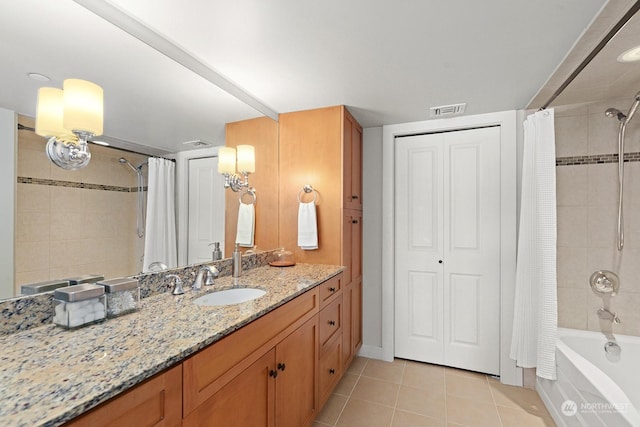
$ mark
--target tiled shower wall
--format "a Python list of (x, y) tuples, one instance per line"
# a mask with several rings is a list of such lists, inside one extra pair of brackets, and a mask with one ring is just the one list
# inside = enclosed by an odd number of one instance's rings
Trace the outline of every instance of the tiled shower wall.
[[(632, 97), (589, 104), (578, 104), (555, 108), (558, 233), (558, 323), (562, 327), (640, 336), (640, 119), (636, 118), (627, 126), (625, 176), (624, 210), (625, 222), (625, 247), (621, 253), (616, 249), (616, 236), (618, 188), (617, 142), (618, 120), (604, 116), (606, 108), (615, 107), (626, 113), (632, 102)], [(620, 277), (620, 291), (615, 297), (603, 297), (594, 293), (589, 286), (589, 275), (598, 270), (611, 270)], [(619, 314), (622, 324), (614, 325), (609, 321), (599, 319), (596, 313), (601, 306)]]
[[(118, 162), (119, 157), (125, 157), (137, 166), (148, 157), (90, 144), (92, 159), (87, 167), (76, 171), (66, 171), (52, 164), (45, 155), (45, 139), (28, 130), (19, 130), (18, 135), (18, 170), (15, 247), (15, 287), (18, 294), (20, 285), (87, 274), (99, 274), (109, 278), (120, 277), (140, 272), (144, 242), (136, 235), (136, 175), (130, 168)], [(18, 122), (29, 127), (33, 127), (33, 120), (21, 116)], [(142, 169), (146, 176), (147, 167)]]

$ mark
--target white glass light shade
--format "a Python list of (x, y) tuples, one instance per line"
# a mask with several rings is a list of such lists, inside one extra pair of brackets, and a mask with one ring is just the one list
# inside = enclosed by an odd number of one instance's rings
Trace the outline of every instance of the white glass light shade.
[(68, 133), (63, 126), (63, 90), (50, 87), (43, 87), (38, 90), (38, 97), (36, 111), (36, 119), (35, 130), (36, 134), (46, 137), (60, 137)]
[(96, 136), (102, 135), (103, 131), (103, 91), (101, 87), (91, 82), (78, 79), (66, 79), (63, 83), (63, 104), (64, 106), (63, 127), (71, 131), (80, 131), (90, 133)]
[(236, 158), (236, 150), (231, 147), (221, 147), (218, 152), (218, 172), (221, 174), (228, 174), (232, 175), (235, 174)]
[(255, 173), (255, 151), (253, 146), (249, 145), (237, 145), (237, 171), (242, 172)]

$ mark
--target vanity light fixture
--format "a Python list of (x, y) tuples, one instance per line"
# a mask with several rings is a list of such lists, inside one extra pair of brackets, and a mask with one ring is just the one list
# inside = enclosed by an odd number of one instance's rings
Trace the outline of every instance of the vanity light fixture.
[(224, 188), (231, 188), (232, 191), (237, 192), (244, 188), (249, 188), (248, 175), (255, 172), (255, 151), (253, 146), (249, 145), (240, 145), (236, 148), (228, 147), (221, 147), (218, 152), (218, 172), (225, 177)]
[(627, 62), (633, 62), (640, 61), (640, 46), (636, 46), (632, 48), (627, 50), (619, 55), (617, 59), (619, 63), (620, 62), (626, 63)]
[(63, 83), (63, 89), (48, 87), (39, 88), (36, 112), (36, 133), (47, 138), (46, 153), (49, 159), (58, 166), (67, 170), (75, 170), (87, 166), (91, 157), (86, 140), (103, 134), (103, 91), (101, 87), (91, 82), (78, 79), (66, 79)]

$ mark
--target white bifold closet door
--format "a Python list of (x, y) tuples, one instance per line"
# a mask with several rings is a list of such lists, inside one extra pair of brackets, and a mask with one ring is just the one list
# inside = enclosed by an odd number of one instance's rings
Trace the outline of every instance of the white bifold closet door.
[(224, 177), (217, 172), (218, 157), (213, 157), (190, 159), (188, 165), (189, 169), (188, 194), (188, 250), (187, 254), (188, 264), (207, 262), (212, 261), (212, 252), (214, 248), (211, 244), (215, 242), (220, 242), (220, 248), (224, 249), (225, 206)]
[(444, 365), (493, 374), (499, 374), (500, 346), (500, 126), (395, 138), (395, 357)]

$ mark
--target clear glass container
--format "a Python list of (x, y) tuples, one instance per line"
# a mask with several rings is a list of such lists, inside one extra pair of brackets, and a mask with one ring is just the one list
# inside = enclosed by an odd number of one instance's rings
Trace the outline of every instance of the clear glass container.
[(272, 266), (281, 267), (294, 266), (295, 264), (294, 254), (290, 251), (283, 249), (285, 248), (281, 248), (274, 252), (274, 259), (269, 264)]
[(104, 287), (93, 284), (81, 284), (54, 290), (54, 311), (53, 323), (62, 327), (69, 329), (75, 328), (105, 320), (106, 314), (106, 300)]
[(98, 284), (104, 287), (106, 294), (107, 317), (111, 318), (126, 314), (131, 313), (139, 309), (140, 303), (140, 288), (136, 279), (126, 278), (114, 279), (98, 282)]

